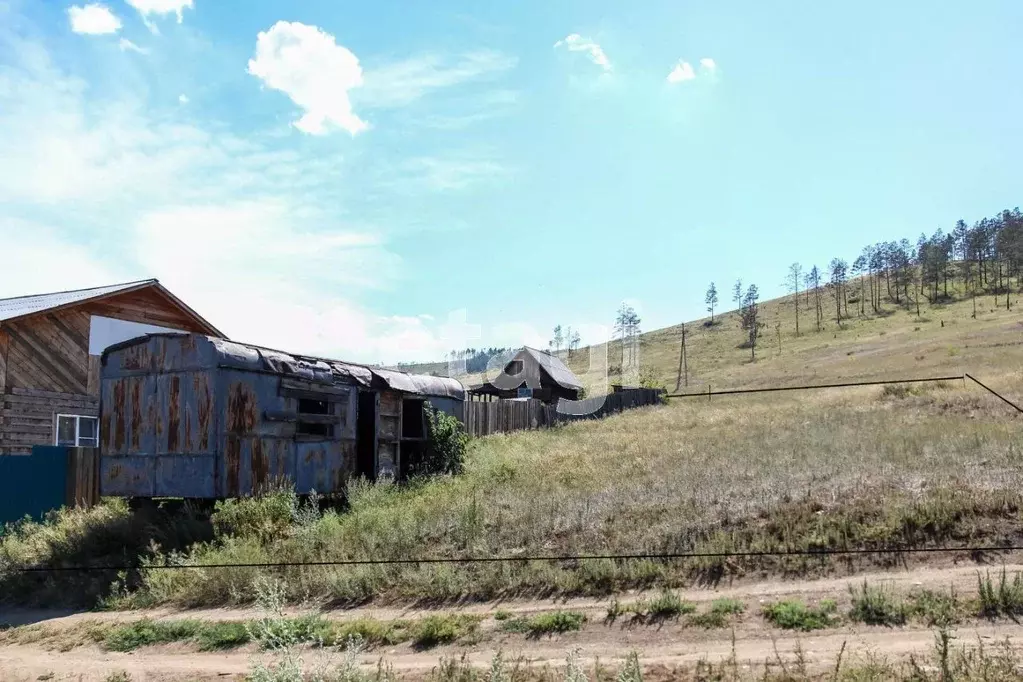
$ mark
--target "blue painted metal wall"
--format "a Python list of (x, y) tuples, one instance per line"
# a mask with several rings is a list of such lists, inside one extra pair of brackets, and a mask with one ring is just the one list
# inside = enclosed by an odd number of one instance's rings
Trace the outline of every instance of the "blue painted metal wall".
[(68, 454), (67, 448), (47, 446), (34, 446), (31, 455), (13, 455), (0, 457), (0, 524), (16, 521), (26, 516), (39, 519), (48, 511), (58, 508), (65, 504)]
[[(204, 336), (154, 336), (112, 348), (104, 355), (101, 377), (101, 492), (102, 496), (224, 498), (250, 495), (274, 479), (285, 478), (294, 483), (297, 493), (341, 491), (355, 468), (355, 436), (357, 385), (339, 383), (329, 369), (264, 350)], [(326, 437), (304, 436), (297, 430), (302, 397), (328, 404), (331, 433)]]

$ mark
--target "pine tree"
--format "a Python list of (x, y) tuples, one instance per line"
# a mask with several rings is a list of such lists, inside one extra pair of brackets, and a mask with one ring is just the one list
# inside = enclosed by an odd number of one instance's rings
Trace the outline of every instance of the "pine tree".
[(710, 321), (710, 325), (714, 325), (714, 312), (718, 302), (718, 294), (716, 288), (715, 283), (711, 282), (706, 292), (705, 297), (706, 310), (710, 313), (711, 318)]

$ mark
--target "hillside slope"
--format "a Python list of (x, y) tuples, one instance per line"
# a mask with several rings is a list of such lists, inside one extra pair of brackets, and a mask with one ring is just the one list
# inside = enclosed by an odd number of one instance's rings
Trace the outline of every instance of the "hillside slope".
[[(713, 327), (708, 317), (685, 323), (687, 335), (688, 391), (698, 391), (756, 387), (794, 385), (834, 381), (972, 374), (989, 375), (1018, 369), (1023, 363), (1023, 316), (1018, 307), (1018, 293), (1010, 296), (1011, 310), (1005, 309), (1005, 295), (978, 295), (973, 319), (974, 300), (952, 290), (953, 298), (933, 305), (922, 299), (918, 316), (915, 305), (885, 303), (877, 314), (866, 304), (861, 315), (858, 297), (851, 295), (848, 302), (849, 317), (836, 324), (834, 300), (825, 293), (823, 304), (825, 318), (819, 332), (816, 327), (812, 299), (799, 295), (799, 332), (796, 336), (794, 296), (787, 296), (760, 303), (762, 328), (753, 362), (736, 310), (715, 315)], [(682, 324), (640, 334), (639, 370), (621, 378), (621, 344), (617, 341), (559, 354), (592, 394), (604, 392), (610, 383), (645, 381), (674, 391), (678, 380)], [(446, 363), (423, 363), (412, 371), (446, 373)], [(457, 377), (466, 384), (477, 383), (484, 377), (472, 374)], [(858, 294), (858, 281), (850, 284), (850, 294)], [(605, 382), (604, 367), (610, 376)]]

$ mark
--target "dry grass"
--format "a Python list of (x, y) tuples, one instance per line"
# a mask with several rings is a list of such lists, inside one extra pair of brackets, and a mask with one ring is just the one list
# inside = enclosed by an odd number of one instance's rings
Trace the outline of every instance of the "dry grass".
[[(880, 388), (836, 393), (691, 402), (636, 411), (595, 423), (575, 424), (553, 431), (493, 437), (474, 443), (464, 475), (407, 487), (365, 486), (354, 489), (349, 511), (290, 526), (266, 540), (244, 535), (222, 536), (175, 560), (228, 562), (469, 556), (801, 549), (828, 547), (896, 547), (1015, 540), (1023, 497), (1016, 422), (991, 403), (974, 410), (978, 394), (953, 386), (899, 399), (882, 398)], [(828, 563), (818, 557), (770, 561), (610, 562), (379, 566), (297, 569), (285, 572), (293, 595), (356, 603), (373, 598), (445, 600), (494, 597), (507, 594), (610, 593), (629, 587), (665, 586), (755, 569), (804, 573), (824, 570)], [(144, 572), (144, 585), (127, 602), (196, 605), (248, 600), (257, 569), (197, 570)]]

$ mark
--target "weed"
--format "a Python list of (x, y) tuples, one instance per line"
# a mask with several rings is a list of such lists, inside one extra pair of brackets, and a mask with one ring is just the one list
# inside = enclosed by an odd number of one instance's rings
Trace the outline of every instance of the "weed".
[(645, 604), (645, 614), (647, 617), (655, 620), (677, 618), (682, 615), (692, 613), (696, 611), (696, 606), (690, 602), (684, 600), (675, 592), (668, 590), (664, 590), (660, 595)]
[(996, 585), (988, 572), (983, 578), (978, 571), (978, 587), (981, 616), (992, 619), (1002, 616), (1014, 618), (1023, 613), (1023, 574), (1017, 573), (1011, 580), (1008, 576), (1006, 570), (1003, 568)]
[(586, 619), (585, 615), (581, 613), (568, 611), (555, 611), (506, 621), (503, 625), (503, 629), (508, 632), (522, 633), (532, 638), (580, 630)]
[(909, 614), (924, 621), (929, 627), (946, 627), (958, 623), (962, 620), (964, 608), (953, 590), (946, 594), (929, 590), (922, 590), (911, 594), (908, 598)]
[(165, 621), (140, 620), (129, 624), (117, 626), (108, 632), (103, 642), (104, 647), (111, 651), (124, 652), (133, 651), (139, 647), (192, 639), (200, 631), (201, 623), (193, 620)]
[(352, 639), (360, 640), (368, 646), (385, 645), (392, 645), (407, 641), (412, 638), (411, 626), (407, 621), (399, 620), (385, 622), (370, 618), (359, 618), (351, 621), (335, 624), (333, 641), (338, 642), (345, 642)]
[(494, 619), (498, 621), (506, 621), (512, 617), (512, 612), (502, 609), (498, 609), (494, 614)]
[(810, 607), (800, 600), (784, 600), (763, 607), (763, 615), (768, 621), (781, 628), (808, 631), (830, 627), (837, 623), (837, 604), (831, 600), (823, 600), (815, 607)]
[(894, 593), (890, 588), (871, 586), (865, 581), (858, 589), (850, 585), (849, 589), (852, 599), (852, 606), (849, 616), (851, 620), (872, 625), (881, 625), (892, 626), (905, 624), (907, 617), (907, 607)]
[(108, 674), (106, 678), (105, 677), (105, 682), (132, 682), (133, 679), (131, 675), (125, 671), (122, 670)]
[(616, 678), (616, 682), (642, 682), (642, 668), (639, 661), (638, 653), (632, 651), (627, 657), (625, 663), (619, 672)]
[(431, 615), (419, 621), (412, 626), (412, 641), (418, 648), (431, 648), (438, 645), (450, 643), (476, 632), (479, 625), (479, 618), (475, 616), (461, 615)]
[(706, 612), (691, 615), (687, 622), (691, 625), (708, 629), (724, 628), (728, 625), (732, 617), (744, 613), (745, 605), (742, 601), (730, 598), (722, 598), (714, 601)]
[(247, 644), (251, 639), (248, 629), (243, 622), (220, 622), (216, 623), (204, 623), (194, 637), (200, 651), (212, 651), (236, 648)]

